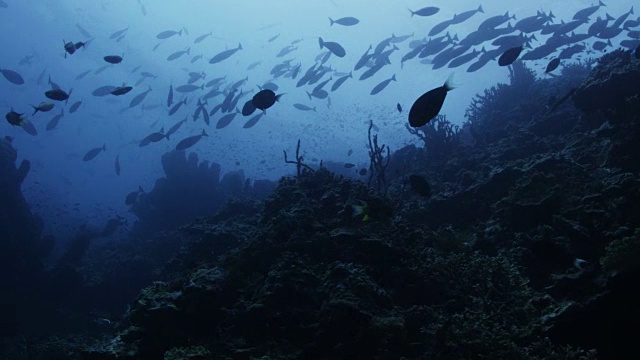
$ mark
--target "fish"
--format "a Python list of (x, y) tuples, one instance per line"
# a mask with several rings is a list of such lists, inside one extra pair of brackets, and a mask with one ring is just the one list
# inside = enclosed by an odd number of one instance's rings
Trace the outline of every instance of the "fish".
[(399, 104), (398, 102), (396, 107), (399, 113), (402, 113), (402, 107), (400, 103)]
[(256, 108), (264, 111), (274, 105), (280, 98), (283, 94), (276, 95), (274, 91), (270, 89), (263, 89), (254, 95), (252, 99), (252, 103)]
[(166, 134), (165, 137), (166, 135), (167, 140), (169, 140), (171, 135), (172, 135), (179, 130), (179, 129), (187, 120), (187, 118), (186, 118), (182, 120), (173, 125)]
[(345, 17), (334, 20), (330, 17), (329, 18), (330, 22), (330, 26), (331, 26), (335, 23), (344, 26), (353, 26), (359, 23), (358, 19), (354, 17)]
[(82, 104), (82, 100), (79, 100), (72, 104), (70, 108), (69, 107), (69, 112), (71, 113), (75, 113), (79, 108)]
[(34, 111), (32, 115), (34, 115), (39, 112), (47, 112), (53, 109), (55, 105), (52, 103), (45, 102), (41, 102), (38, 106), (31, 105), (34, 109)]
[(77, 28), (80, 32), (81, 34), (87, 38), (93, 38), (93, 36), (85, 29), (80, 25), (76, 23), (77, 24), (75, 24)]
[(426, 124), (432, 119), (437, 116), (441, 109), (447, 94), (447, 93), (455, 88), (452, 82), (453, 73), (442, 86), (433, 89), (423, 94), (413, 103), (408, 116), (410, 126), (415, 127), (420, 127)]
[(272, 42), (277, 39), (280, 35), (281, 34), (276, 34), (278, 35), (275, 35), (269, 38), (268, 41), (268, 42)]
[(312, 108), (306, 105), (298, 103), (297, 103), (293, 105), (296, 109), (303, 111), (311, 111), (311, 110), (315, 112), (316, 111), (316, 107), (314, 107)]
[(48, 123), (46, 127), (47, 132), (56, 128), (59, 122), (64, 115), (64, 109), (61, 109), (61, 113), (54, 116)]
[(112, 95), (119, 96), (126, 94), (132, 90), (132, 87), (130, 86), (126, 86), (122, 85), (124, 86), (117, 87), (110, 92)]
[(148, 145), (151, 143), (153, 143), (161, 141), (161, 140), (166, 138), (166, 136), (164, 132), (164, 127), (158, 132), (154, 132), (150, 134), (141, 140), (139, 144), (139, 147), (143, 147)]
[(177, 92), (184, 93), (191, 92), (195, 91), (199, 89), (204, 89), (204, 84), (200, 86), (199, 86), (192, 84), (188, 84), (179, 86), (175, 89)]
[(72, 91), (68, 93), (60, 89), (55, 89), (53, 90), (49, 90), (45, 92), (45, 96), (48, 98), (52, 100), (59, 101), (67, 101)]
[(347, 154), (347, 156), (351, 156), (353, 154), (353, 150), (351, 149), (350, 149)]
[(613, 46), (610, 39), (609, 38), (607, 42), (601, 41), (595, 41), (592, 46), (594, 50), (601, 51), (602, 51), (607, 47)]
[(408, 177), (410, 187), (418, 194), (422, 196), (427, 198), (431, 197), (431, 190), (429, 184), (426, 179), (422, 176), (413, 174)]
[(141, 72), (140, 75), (147, 78), (153, 78), (153, 79), (157, 78), (157, 75), (151, 74), (153, 73), (145, 72)]
[(358, 174), (361, 176), (366, 176), (367, 172), (367, 169), (365, 168), (363, 168), (359, 170)]
[(30, 135), (35, 136), (37, 136), (38, 133), (36, 128), (32, 121), (27, 121), (22, 125), (22, 129)]
[(190, 61), (191, 65), (192, 64), (201, 59), (202, 59), (203, 55), (201, 54), (194, 56)]
[(115, 86), (111, 86), (108, 85), (97, 88), (92, 93), (93, 96), (100, 97), (105, 96), (111, 94), (112, 91), (116, 89), (116, 87)]
[(176, 35), (181, 36), (183, 30), (178, 31), (168, 30), (166, 31), (164, 31), (156, 35), (156, 38), (159, 39), (167, 39)]
[(108, 68), (109, 68), (109, 65), (105, 65), (97, 69), (96, 70), (94, 73), (96, 75), (100, 74), (101, 73)]
[(350, 74), (344, 76), (340, 78), (335, 81), (331, 88), (331, 91), (335, 91), (340, 87), (341, 87), (344, 82), (348, 79), (353, 77), (352, 74), (352, 72), (348, 73)]
[(0, 71), (6, 80), (16, 85), (23, 85), (25, 82), (23, 78), (20, 74), (15, 71), (8, 69), (0, 69)]
[(120, 37), (126, 32), (128, 31), (129, 27), (122, 29), (115, 32), (110, 35), (109, 39), (112, 40), (116, 39)]
[(370, 95), (375, 95), (377, 94), (386, 88), (391, 81), (396, 81), (396, 79), (395, 74), (389, 79), (387, 79), (383, 81), (378, 84), (371, 90)]
[(367, 203), (363, 201), (359, 204), (352, 204), (353, 216), (353, 217), (357, 217), (361, 218), (361, 221), (366, 222), (372, 221), (371, 220), (371, 216), (370, 218), (369, 211), (370, 211)]
[(93, 159), (99, 154), (103, 151), (106, 151), (106, 144), (102, 144), (104, 145), (101, 147), (97, 147), (90, 150), (83, 156), (83, 161), (89, 161)]
[(111, 64), (117, 64), (121, 63), (123, 59), (122, 56), (114, 55), (103, 56), (104, 61)]
[(183, 100), (177, 103), (170, 109), (169, 114), (171, 116), (175, 114), (181, 107), (181, 106), (186, 104), (187, 100), (185, 97)]
[(326, 47), (331, 53), (341, 58), (345, 56), (346, 55), (346, 51), (345, 50), (341, 45), (336, 42), (326, 42), (321, 38), (323, 37), (319, 37), (319, 43), (320, 49), (322, 49)]
[(351, 163), (345, 163), (344, 166), (346, 168), (352, 168), (356, 166), (355, 164)]
[(452, 24), (459, 24), (467, 20), (477, 13), (484, 13), (484, 11), (481, 4), (477, 9), (467, 11), (454, 15), (452, 19)]
[(256, 125), (261, 118), (264, 114), (265, 113), (261, 112), (254, 116), (246, 122), (243, 126), (243, 128), (250, 128)]
[(138, 190), (132, 192), (128, 194), (125, 198), (125, 204), (128, 205), (132, 205), (136, 202), (140, 195), (140, 194), (144, 193), (143, 187), (139, 186)]
[(234, 113), (230, 113), (226, 114), (219, 119), (216, 125), (216, 128), (219, 129), (225, 128), (227, 126), (232, 122), (239, 112), (232, 112)]
[(410, 11), (412, 17), (415, 15), (426, 17), (434, 15), (438, 13), (440, 9), (437, 7), (426, 7), (413, 11), (411, 9), (407, 9)]
[(524, 47), (522, 45), (515, 47), (507, 50), (501, 55), (498, 61), (498, 65), (501, 66), (507, 66), (513, 63), (518, 57), (521, 53)]
[(135, 96), (130, 102), (129, 107), (132, 108), (140, 104), (152, 90), (153, 89), (149, 86), (148, 90)]
[(121, 168), (119, 160), (119, 153), (116, 157), (114, 166), (115, 172), (117, 176), (120, 176), (121, 170)]
[(167, 107), (170, 107), (172, 105), (174, 96), (172, 84), (171, 83), (169, 90), (167, 101)]
[(207, 136), (208, 138), (208, 134), (205, 131), (203, 128), (201, 135), (190, 136), (182, 140), (177, 144), (175, 149), (178, 150), (184, 150), (191, 147), (201, 140), (202, 137)]
[(25, 122), (25, 117), (24, 119), (23, 114), (15, 112), (12, 108), (9, 113), (7, 113), (5, 117), (8, 123), (12, 125), (13, 126), (24, 126)]
[(167, 57), (167, 61), (172, 61), (177, 59), (181, 57), (186, 54), (189, 54), (190, 52), (190, 47), (185, 50), (179, 51), (178, 51), (172, 54)]
[(237, 48), (226, 50), (221, 52), (217, 54), (209, 60), (209, 63), (212, 64), (218, 63), (227, 59), (233, 55), (238, 51), (243, 49), (241, 44), (239, 44)]
[(560, 64), (560, 58), (555, 58), (549, 62), (545, 70), (545, 74), (549, 73), (557, 69)]
[(254, 104), (252, 99), (251, 99), (247, 101), (246, 101), (242, 108), (241, 112), (243, 116), (248, 116), (253, 114), (257, 108), (256, 107)]
[(91, 70), (88, 70), (79, 74), (74, 78), (77, 80), (79, 80), (83, 78), (91, 72), (93, 70), (89, 69)]
[(194, 44), (200, 43), (202, 41), (211, 35), (212, 35), (212, 32), (210, 32), (199, 36), (194, 40)]
[(588, 20), (589, 16), (593, 15), (601, 6), (606, 6), (603, 2), (599, 0), (599, 4), (597, 5), (588, 7), (580, 10), (575, 13), (573, 17), (573, 20)]

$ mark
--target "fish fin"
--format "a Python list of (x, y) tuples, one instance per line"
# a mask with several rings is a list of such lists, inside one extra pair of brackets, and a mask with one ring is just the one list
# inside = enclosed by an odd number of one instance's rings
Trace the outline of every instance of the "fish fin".
[(451, 73), (447, 79), (443, 86), (445, 87), (447, 91), (449, 91), (454, 89), (458, 87), (458, 85), (453, 83), (453, 79), (454, 73)]
[(330, 26), (332, 26), (333, 25), (335, 21), (331, 18), (329, 17), (330, 22)]

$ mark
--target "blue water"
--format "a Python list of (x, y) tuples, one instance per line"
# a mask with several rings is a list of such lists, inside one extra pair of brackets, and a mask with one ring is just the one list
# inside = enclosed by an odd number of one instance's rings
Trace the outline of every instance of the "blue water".
[[(135, 220), (124, 203), (125, 195), (141, 186), (151, 190), (156, 179), (163, 176), (160, 155), (172, 150), (180, 140), (206, 129), (209, 135), (187, 151), (220, 164), (224, 173), (242, 168), (248, 178), (277, 179), (293, 170), (282, 159), (282, 149), (292, 153), (299, 138), (305, 159), (367, 163), (366, 133), (369, 120), (374, 120), (385, 143), (393, 149), (418, 141), (406, 131), (407, 112), (414, 100), (427, 90), (441, 85), (452, 72), (457, 88), (448, 97), (441, 112), (458, 125), (464, 121), (464, 111), (474, 94), (507, 78), (509, 72), (493, 61), (476, 73), (466, 73), (467, 64), (454, 70), (446, 67), (435, 70), (415, 59), (400, 65), (411, 41), (423, 39), (434, 25), (464, 11), (477, 9), (478, 1), (385, 1), (381, 0), (255, 1), (115, 1), (5, 1), (1, 9), (0, 68), (19, 72), (27, 83), (17, 86), (0, 77), (1, 109), (25, 113), (38, 130), (37, 137), (4, 123), (0, 135), (12, 137), (20, 159), (30, 159), (33, 168), (22, 187), (33, 212), (44, 217), (45, 231), (63, 238), (79, 225), (100, 226), (116, 214)], [(185, 94), (188, 104), (172, 117), (166, 105), (169, 86), (185, 85), (190, 71), (206, 73), (206, 78), (198, 84), (226, 75), (226, 85), (248, 77), (241, 90), (255, 93), (257, 86), (272, 80), (284, 95), (253, 128), (242, 128), (248, 118), (237, 117), (230, 126), (218, 130), (213, 126), (222, 114), (213, 116), (209, 127), (202, 120), (192, 121), (198, 98), (210, 89)], [(331, 57), (326, 64), (340, 73), (349, 73), (370, 44), (374, 46), (393, 34), (397, 36), (414, 34), (391, 54), (391, 62), (369, 80), (357, 81), (364, 68), (335, 92), (330, 92), (329, 100), (308, 100), (305, 90), (310, 91), (314, 85), (295, 87), (296, 80), (284, 78), (273, 79), (269, 70), (286, 59), (302, 66), (298, 79), (321, 52), (317, 38), (340, 43), (346, 50), (345, 58)], [(570, 21), (575, 12), (591, 5), (591, 1), (536, 1), (519, 2), (483, 1), (483, 12), (446, 30), (462, 39), (487, 18), (508, 11), (519, 20), (542, 11), (556, 15), (554, 23)], [(73, 89), (68, 105), (59, 102), (51, 112), (31, 115), (31, 106), (44, 102), (48, 76), (65, 90)], [(154, 79), (147, 79), (124, 96), (93, 97), (90, 92), (103, 85), (132, 85), (139, 81), (143, 70), (158, 76)], [(610, 1), (590, 16), (590, 22), (577, 28), (575, 33), (585, 33), (591, 23), (606, 13), (616, 18), (629, 11), (632, 1)], [(150, 133), (168, 128), (186, 116), (189, 120), (172, 138), (140, 148), (137, 143)], [(65, 57), (63, 41), (89, 41), (79, 27), (91, 34), (90, 44)], [(143, 106), (161, 105), (155, 109), (143, 111), (141, 106), (128, 109), (129, 100), (149, 87), (153, 89), (143, 102)], [(242, 49), (228, 59), (212, 65), (207, 60), (225, 49), (235, 48), (242, 43)], [(437, 6), (440, 12), (430, 17), (411, 16), (409, 10), (426, 6)], [(360, 20), (356, 26), (330, 26), (329, 17), (336, 19), (349, 15)], [(107, 55), (122, 55), (124, 60), (97, 75), (93, 72), (108, 64), (102, 58)], [(66, 113), (55, 130), (46, 131), (46, 123), (64, 107)], [(397, 77), (378, 95), (368, 95), (375, 85), (393, 75)], [(105, 144), (106, 150), (91, 161), (81, 160), (87, 151)], [(275, 57), (280, 50), (298, 38), (297, 50), (282, 58)], [(542, 76), (548, 60), (526, 62)], [(170, 54), (190, 47), (190, 53), (173, 61), (166, 61)], [(303, 112), (292, 107), (296, 102), (316, 107), (317, 111)], [(156, 36), (167, 29), (182, 33), (161, 41)], [(627, 29), (611, 40), (615, 46), (628, 37)], [(84, 103), (78, 111), (70, 115), (69, 106), (80, 99)], [(224, 95), (208, 100), (207, 111), (223, 100)], [(538, 46), (550, 36), (538, 34), (531, 47)], [(120, 39), (109, 39), (114, 32), (127, 28)], [(119, 177), (113, 167), (117, 156), (122, 169)], [(565, 61), (599, 55), (591, 51)], [(196, 37), (211, 32), (211, 36), (194, 45)], [(587, 50), (598, 39), (590, 38), (584, 41)], [(86, 70), (91, 72), (79, 81), (75, 77)], [(401, 114), (395, 109), (398, 102), (406, 110)], [(247, 66), (258, 61), (262, 62), (250, 71)], [(195, 55), (202, 55), (202, 59), (190, 63)], [(473, 47), (489, 49), (490, 43)], [(26, 57), (33, 57), (24, 64), (18, 64)], [(630, 15), (627, 20), (636, 20), (638, 16)], [(176, 93), (176, 102), (184, 96)], [(45, 80), (36, 82), (42, 73)], [(240, 100), (240, 107), (249, 97)]]

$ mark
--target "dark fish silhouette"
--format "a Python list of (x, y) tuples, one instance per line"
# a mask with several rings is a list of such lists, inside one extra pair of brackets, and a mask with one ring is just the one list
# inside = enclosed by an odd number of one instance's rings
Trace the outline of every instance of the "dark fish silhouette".
[(71, 91), (68, 93), (60, 89), (56, 89), (52, 90), (49, 90), (45, 92), (45, 96), (50, 99), (52, 100), (59, 101), (65, 101), (69, 98)]
[(501, 55), (498, 61), (499, 66), (507, 66), (511, 64), (518, 58), (521, 53), (523, 49), (522, 45), (515, 47), (507, 50)]
[(280, 98), (283, 94), (276, 95), (274, 91), (270, 89), (264, 89), (255, 94), (252, 99), (252, 103), (256, 108), (264, 111), (274, 105)]
[(250, 128), (256, 125), (260, 119), (260, 118), (265, 114), (261, 112), (254, 116), (246, 122), (243, 128)]
[(83, 157), (83, 161), (89, 161), (93, 159), (99, 154), (103, 151), (106, 151), (106, 144), (102, 144), (104, 145), (101, 147), (97, 147), (88, 151)]
[(557, 69), (560, 64), (560, 58), (556, 58), (552, 60), (551, 60), (547, 66), (545, 72), (545, 73), (549, 73)]
[(208, 135), (203, 128), (202, 134), (189, 137), (186, 138), (182, 140), (177, 144), (175, 149), (178, 150), (184, 150), (191, 147), (201, 140), (202, 136), (208, 136)]
[(410, 8), (409, 10), (412, 16), (416, 15), (425, 17), (434, 15), (439, 12), (439, 8), (437, 7), (425, 7), (420, 9), (413, 12)]
[(126, 94), (132, 90), (132, 87), (130, 86), (120, 86), (122, 87), (117, 87), (110, 92), (112, 95), (119, 96)]
[(115, 55), (108, 55), (103, 58), (104, 60), (105, 61), (111, 64), (117, 64), (121, 63), (123, 59), (121, 56)]
[(455, 88), (452, 83), (452, 74), (443, 85), (427, 92), (418, 98), (413, 104), (409, 112), (409, 124), (413, 127), (420, 127), (425, 125), (432, 119), (437, 116), (440, 111), (448, 92), (449, 91)]
[(329, 17), (330, 22), (330, 26), (331, 26), (335, 23), (344, 26), (351, 26), (355, 25), (359, 23), (358, 19), (354, 17), (345, 17), (335, 20)]
[(226, 50), (219, 53), (210, 59), (209, 63), (212, 64), (218, 63), (227, 59), (233, 55), (238, 51), (243, 49), (241, 43), (237, 48), (233, 49)]
[(0, 69), (0, 71), (5, 78), (7, 80), (12, 83), (16, 85), (20, 85), (24, 84), (24, 80), (20, 74), (12, 70), (6, 69)]
[(165, 31), (164, 31), (156, 35), (156, 38), (159, 39), (166, 39), (174, 36), (177, 35), (181, 36), (182, 34), (182, 30), (178, 31), (169, 30)]
[(319, 43), (320, 49), (322, 49), (326, 47), (331, 53), (339, 57), (343, 57), (347, 54), (345, 50), (341, 45), (336, 42), (326, 42), (321, 38), (323, 37), (319, 37)]

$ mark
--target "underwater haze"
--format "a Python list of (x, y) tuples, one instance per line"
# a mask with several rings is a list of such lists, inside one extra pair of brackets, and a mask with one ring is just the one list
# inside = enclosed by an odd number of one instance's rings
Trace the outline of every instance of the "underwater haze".
[[(348, 150), (353, 149), (349, 162), (367, 162), (366, 133), (369, 119), (374, 121), (393, 150), (413, 140), (404, 128), (406, 113), (398, 114), (396, 103), (407, 109), (422, 92), (442, 84), (452, 72), (458, 87), (441, 109), (453, 123), (461, 124), (470, 99), (485, 88), (506, 79), (508, 71), (492, 62), (475, 73), (466, 73), (467, 64), (456, 69), (444, 68), (433, 70), (417, 58), (402, 64), (399, 59), (410, 50), (409, 41), (425, 39), (431, 27), (461, 12), (477, 9), (479, 3), (468, 1), (457, 2), (454, 7), (447, 1), (420, 2), (358, 1), (331, 1), (223, 2), (201, 1), (178, 2), (110, 1), (31, 1), (9, 2), (3, 12), (2, 34), (17, 34), (2, 37), (3, 54), (0, 67), (18, 71), (27, 81), (20, 86), (2, 81), (3, 107), (31, 115), (31, 106), (47, 100), (43, 95), (49, 88), (48, 77), (68, 91), (73, 89), (69, 103), (57, 104), (54, 111), (27, 116), (39, 133), (31, 137), (19, 127), (5, 126), (4, 134), (13, 137), (20, 157), (28, 159), (34, 164), (23, 188), (35, 211), (55, 218), (63, 208), (102, 220), (105, 214), (126, 213), (123, 197), (140, 186), (147, 190), (162, 173), (159, 156), (175, 147), (178, 140), (208, 128), (208, 136), (188, 150), (221, 165), (223, 173), (242, 168), (248, 178), (276, 179), (291, 170), (282, 160), (282, 149), (293, 149), (297, 139), (301, 139), (305, 159), (344, 161)], [(187, 84), (188, 72), (203, 72), (207, 75), (197, 85), (226, 75), (225, 85), (246, 78), (241, 90), (252, 95), (267, 81), (274, 81), (285, 95), (252, 129), (241, 127), (250, 117), (238, 117), (227, 127), (216, 131), (201, 120), (191, 121), (197, 102), (210, 88), (176, 95), (176, 102), (187, 97), (187, 105), (171, 117), (166, 106), (169, 87)], [(340, 74), (348, 74), (370, 44), (375, 46), (393, 34), (397, 36), (411, 35), (390, 56), (391, 63), (367, 80), (357, 81), (363, 68), (326, 99), (308, 98), (305, 92), (316, 86), (296, 87), (297, 79), (281, 77), (274, 80), (271, 68), (287, 59), (302, 66), (300, 77), (326, 49), (319, 49), (318, 37), (341, 44), (346, 50), (345, 58), (332, 57), (324, 64)], [(570, 19), (574, 12), (590, 5), (590, 1), (566, 1), (560, 6), (554, 1), (522, 2), (514, 6), (498, 1), (481, 3), (484, 11), (443, 31), (461, 39), (488, 17), (509, 11), (516, 20), (533, 15), (538, 11), (552, 11), (560, 19)], [(146, 79), (123, 97), (94, 97), (91, 93), (100, 86), (138, 83), (144, 70), (158, 77)], [(138, 142), (150, 133), (167, 129), (186, 116), (188, 120), (172, 138), (140, 149)], [(56, 129), (45, 131), (46, 124), (61, 109), (80, 99), (83, 106), (71, 115), (67, 110)], [(592, 16), (623, 15), (632, 3), (616, 0)], [(221, 63), (209, 64), (211, 56), (242, 43), (243, 49)], [(65, 58), (64, 41), (91, 41), (88, 46)], [(441, 10), (431, 17), (411, 16), (409, 10), (430, 5)], [(81, 161), (86, 151), (105, 144), (106, 151), (90, 162)], [(361, 21), (355, 26), (330, 25), (329, 20), (351, 16)], [(372, 87), (395, 74), (396, 78), (382, 93), (370, 95)], [(152, 91), (139, 106), (129, 109), (130, 99), (151, 87)], [(302, 39), (291, 53), (277, 58), (279, 51), (297, 39)], [(123, 62), (110, 66), (102, 58), (107, 55), (123, 55)], [(161, 41), (155, 37), (167, 29), (183, 32)], [(173, 61), (166, 61), (169, 54), (191, 48), (189, 53)], [(299, 102), (317, 110), (302, 112), (292, 106)], [(208, 101), (208, 112), (224, 98), (220, 95)], [(123, 171), (118, 177), (113, 170), (117, 155)], [(542, 72), (547, 63), (537, 60), (532, 67)], [(110, 40), (110, 36), (120, 29), (129, 29), (120, 36)], [(209, 32), (210, 36), (194, 45), (195, 38)], [(28, 64), (18, 65), (21, 59), (32, 56)], [(319, 82), (339, 76), (328, 73)], [(75, 77), (86, 71), (91, 71), (79, 81)], [(145, 111), (143, 106), (164, 105)], [(254, 69), (246, 70), (254, 62), (261, 62)], [(79, 27), (87, 31), (91, 38), (80, 32)], [(249, 98), (245, 94), (238, 107)], [(217, 122), (220, 112), (210, 121)], [(543, 42), (542, 36), (532, 47)], [(100, 74), (94, 72), (108, 65)], [(622, 33), (614, 42), (625, 38)], [(199, 54), (203, 58), (191, 62)]]
[[(560, 82), (565, 74), (595, 67), (599, 58), (622, 48), (638, 64), (640, 20), (631, 0), (447, 1), (332, 0), (232, 1), (200, 0), (0, 0), (0, 73), (0, 107), (6, 120), (0, 127), (3, 156), (18, 175), (11, 188), (19, 205), (0, 204), (8, 214), (26, 213), (28, 228), (48, 241), (39, 257), (45, 272), (65, 264), (79, 265), (93, 238), (116, 242), (134, 237), (150, 244), (157, 231), (174, 231), (201, 216), (212, 216), (237, 199), (264, 201), (281, 185), (279, 194), (297, 194), (296, 189), (282, 188), (287, 181), (323, 167), (352, 181), (345, 210), (329, 212), (375, 226), (376, 219), (393, 219), (362, 198), (374, 194), (406, 206), (405, 187), (425, 198), (415, 209), (425, 209), (455, 197), (453, 186), (473, 187), (464, 168), (454, 171), (459, 183), (444, 185), (442, 179), (454, 172), (405, 176), (405, 171), (421, 161), (407, 155), (417, 146), (433, 157), (428, 138), (437, 134), (486, 149), (516, 135), (521, 146), (540, 140), (534, 129), (510, 134), (511, 128), (494, 137), (481, 139), (471, 121), (479, 119), (479, 105), (526, 71), (532, 82)], [(528, 122), (546, 118), (573, 100), (578, 83), (542, 86), (553, 93), (540, 100), (517, 90), (509, 95), (516, 98), (487, 116), (509, 117), (512, 110)], [(114, 296), (112, 312), (82, 314), (112, 326), (141, 288), (152, 281), (151, 274)], [(469, 153), (455, 148), (437, 153), (440, 161), (462, 167), (480, 166), (476, 158), (452, 161)], [(308, 232), (315, 231), (315, 218), (302, 211), (282, 229), (310, 221)], [(454, 206), (412, 218), (441, 217), (460, 209)], [(155, 252), (129, 255), (138, 259), (157, 256), (159, 269), (166, 259)], [(572, 253), (569, 268), (583, 270), (580, 254)], [(499, 150), (482, 158), (514, 160)], [(323, 202), (330, 210), (339, 201), (328, 195)], [(404, 160), (391, 165), (385, 179), (386, 166), (394, 155)], [(397, 197), (388, 196), (386, 188), (401, 192)], [(486, 211), (500, 212), (501, 202)], [(162, 255), (178, 253), (178, 245)], [(96, 262), (91, 269), (110, 267)], [(548, 144), (544, 151), (561, 151)], [(277, 208), (272, 197), (267, 209)], [(532, 101), (528, 108), (517, 101)], [(438, 222), (438, 232), (448, 226)]]

